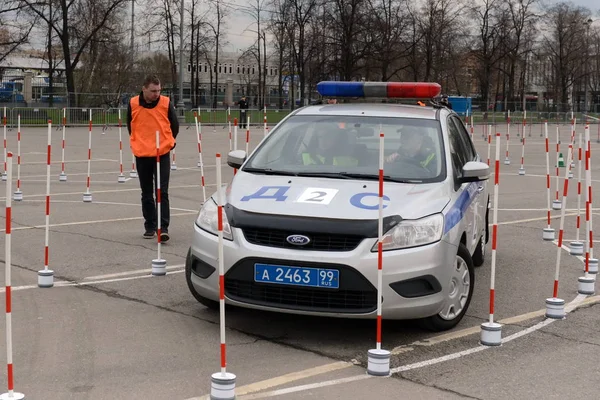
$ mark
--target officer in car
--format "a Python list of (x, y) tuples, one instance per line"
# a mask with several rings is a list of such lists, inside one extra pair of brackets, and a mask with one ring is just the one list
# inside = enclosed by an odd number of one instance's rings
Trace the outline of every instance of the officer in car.
[(399, 158), (410, 159), (418, 162), (423, 167), (431, 171), (435, 171), (436, 165), (435, 149), (431, 139), (428, 135), (411, 130), (407, 130), (402, 132), (401, 131), (400, 145), (399, 149), (387, 157), (386, 158), (386, 162), (393, 162)]
[(326, 165), (349, 166), (357, 166), (359, 161), (351, 155), (351, 151), (348, 150), (350, 145), (348, 136), (346, 132), (336, 127), (332, 127), (329, 129), (324, 129), (315, 133), (315, 137), (312, 142), (312, 146), (306, 152), (302, 153), (302, 160), (304, 165), (312, 165), (317, 164)]

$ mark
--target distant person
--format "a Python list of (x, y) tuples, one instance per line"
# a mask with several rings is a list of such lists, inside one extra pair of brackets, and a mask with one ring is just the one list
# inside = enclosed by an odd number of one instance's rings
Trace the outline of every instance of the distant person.
[(154, 196), (156, 192), (154, 185), (156, 181), (156, 131), (159, 131), (159, 138), (161, 202), (161, 243), (169, 240), (168, 230), (170, 221), (170, 212), (168, 191), (170, 175), (170, 150), (176, 146), (176, 138), (179, 132), (179, 124), (174, 106), (169, 97), (161, 95), (161, 83), (157, 75), (150, 75), (145, 78), (141, 93), (130, 99), (127, 114), (127, 127), (129, 132), (131, 148), (136, 160), (136, 164), (141, 190), (141, 200), (145, 231), (142, 237), (150, 239), (155, 236), (157, 229), (157, 214)]
[(246, 128), (247, 116), (247, 110), (249, 107), (248, 101), (247, 101), (245, 96), (242, 96), (238, 103), (240, 110), (240, 122), (239, 126), (244, 129)]

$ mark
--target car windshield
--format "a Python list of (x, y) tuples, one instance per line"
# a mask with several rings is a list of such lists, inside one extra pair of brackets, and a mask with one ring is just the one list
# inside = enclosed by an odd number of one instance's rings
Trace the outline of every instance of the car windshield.
[(244, 166), (243, 170), (250, 173), (260, 173), (280, 175), (319, 176), (344, 179), (378, 179), (379, 163), (380, 131), (384, 132), (384, 176), (390, 181), (422, 183), (438, 182), (445, 178), (445, 161), (441, 130), (439, 121), (414, 118), (358, 116), (322, 116), (292, 116), (279, 125), (252, 155)]

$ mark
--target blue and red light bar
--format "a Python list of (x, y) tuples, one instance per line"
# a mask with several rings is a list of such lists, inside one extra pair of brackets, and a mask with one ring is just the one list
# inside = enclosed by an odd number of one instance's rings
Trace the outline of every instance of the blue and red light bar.
[(361, 82), (339, 81), (324, 81), (317, 84), (317, 90), (321, 96), (336, 97), (385, 98), (433, 98), (439, 96), (441, 92), (441, 85), (430, 82)]

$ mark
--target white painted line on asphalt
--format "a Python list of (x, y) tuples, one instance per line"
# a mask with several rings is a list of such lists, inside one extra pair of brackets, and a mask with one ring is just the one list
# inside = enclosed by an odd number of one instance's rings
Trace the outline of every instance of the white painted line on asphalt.
[[(528, 174), (525, 176), (535, 177), (546, 178), (546, 175), (545, 175)], [(595, 180), (593, 179), (590, 181), (595, 182), (600, 182), (600, 180)], [(572, 179), (570, 180), (571, 182), (575, 181), (576, 182), (576, 180)], [(563, 173), (562, 175), (564, 175)], [(561, 186), (562, 188), (562, 185)]]
[[(129, 218), (120, 218), (101, 220), (85, 221), (81, 221), (64, 223), (54, 224), (50, 224), (49, 227), (73, 226), (80, 225), (92, 224), (101, 223), (120, 222), (136, 220), (143, 220), (143, 217), (131, 217)], [(17, 227), (10, 229), (13, 231), (27, 230), (34, 229), (38, 229), (45, 228), (46, 225), (37, 225), (35, 226)], [(182, 213), (171, 214), (171, 217), (182, 216), (188, 215), (197, 214), (197, 210), (192, 212), (188, 212)], [(4, 232), (6, 229), (0, 229), (0, 232)]]
[[(73, 287), (95, 285), (99, 284), (119, 282), (139, 279), (150, 278), (162, 278), (151, 275), (151, 268), (146, 269), (147, 275), (142, 275), (126, 277), (122, 278), (106, 279), (101, 279), (93, 281), (83, 281), (77, 282), (59, 281), (54, 283), (54, 287)], [(38, 285), (25, 285), (19, 286), (11, 287), (11, 291), (19, 291), (38, 288)], [(183, 269), (167, 272), (166, 276), (177, 274), (185, 272), (184, 268)], [(5, 287), (0, 287), (0, 293), (5, 292)], [(44, 288), (44, 290), (48, 290), (53, 288)]]
[[(505, 225), (522, 223), (529, 222), (539, 221), (543, 221), (547, 220), (547, 216), (542, 217), (526, 219), (517, 220), (501, 222), (498, 222), (498, 225)], [(559, 215), (555, 215), (557, 216), (551, 216), (551, 219), (558, 219), (562, 216)], [(576, 216), (577, 214), (575, 213), (573, 214), (565, 214), (565, 216)]]
[[(84, 281), (89, 280), (93, 280), (113, 278), (118, 277), (132, 275), (136, 275), (142, 273), (148, 273), (148, 268), (144, 268), (146, 269), (141, 269), (116, 273), (101, 275), (92, 276), (83, 278)], [(186, 266), (184, 264), (176, 264), (178, 265), (167, 266), (166, 268), (167, 270), (178, 269)]]
[[(134, 191), (139, 192), (141, 188), (137, 187), (137, 188), (122, 189), (104, 190), (92, 190), (92, 194), (103, 193), (112, 193), (129, 192)], [(85, 192), (84, 191), (70, 192), (65, 192), (51, 193), (50, 196), (51, 197), (70, 195), (81, 195)], [(193, 185), (186, 185), (170, 186), (169, 189), (171, 190), (175, 189), (194, 188), (201, 188), (201, 183)], [(45, 199), (46, 194), (29, 194), (23, 196), (28, 198), (35, 197), (44, 197)], [(205, 184), (206, 187), (211, 187), (216, 186), (216, 184)], [(5, 200), (5, 197), (0, 197), (0, 200)]]
[[(95, 201), (94, 204), (104, 204), (111, 205), (128, 206), (141, 207), (141, 202), (140, 204), (134, 203), (110, 202)], [(52, 203), (77, 203), (81, 205), (82, 201), (74, 200), (53, 200)], [(171, 210), (189, 212), (197, 212), (200, 210), (187, 209), (175, 207), (170, 207)], [(24, 202), (37, 202), (41, 203), (46, 201), (41, 199), (39, 200), (21, 200)]]
[[(240, 400), (245, 399), (255, 399), (272, 397), (335, 385), (359, 381), (377, 377), (366, 374), (357, 375), (344, 378), (320, 382), (265, 392), (247, 396), (240, 396)], [(498, 347), (490, 346), (478, 345), (478, 346), (458, 352), (427, 360), (390, 369), (390, 375), (430, 366), (444, 362), (457, 359), (489, 349), (494, 349)], [(504, 344), (521, 337), (539, 330), (548, 325), (558, 320), (548, 318), (535, 325), (508, 336), (502, 339), (502, 344)], [(591, 299), (584, 295), (579, 295), (564, 308), (567, 314)], [(600, 296), (596, 296), (597, 301), (600, 301)]]
[[(47, 165), (47, 161), (46, 161), (35, 162), (37, 161), (21, 162), (21, 166), (28, 165)], [(99, 158), (92, 158), (90, 162), (119, 162), (118, 160)], [(86, 159), (84, 160), (65, 160), (65, 164), (83, 163), (87, 163), (89, 161)], [(51, 167), (52, 165), (56, 166), (61, 164), (61, 162), (55, 162), (51, 163)], [(25, 155), (29, 154), (42, 155), (42, 153), (22, 153)], [(44, 157), (47, 153), (43, 153)], [(22, 158), (27, 158), (26, 156)], [(44, 158), (43, 156), (39, 158)]]

